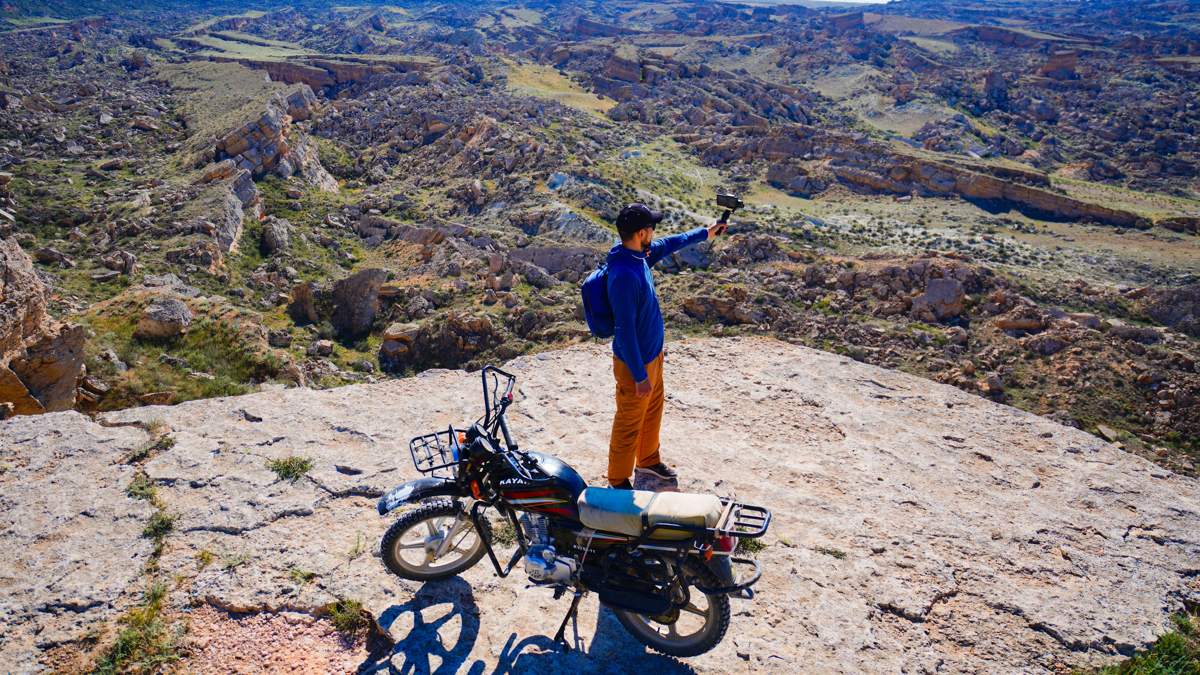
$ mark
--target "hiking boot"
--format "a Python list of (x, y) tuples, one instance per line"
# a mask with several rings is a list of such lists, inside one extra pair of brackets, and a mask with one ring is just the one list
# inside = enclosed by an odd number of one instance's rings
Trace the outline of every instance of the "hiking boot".
[(640, 468), (635, 471), (634, 482), (634, 489), (639, 490), (644, 490), (656, 492), (678, 492), (678, 483), (677, 478), (666, 479), (661, 477), (657, 472)]
[(627, 478), (625, 480), (617, 484), (611, 484), (609, 488), (616, 489), (628, 490), (632, 490), (635, 488)]
[(648, 472), (654, 475), (661, 480), (666, 481), (672, 481), (677, 483), (678, 479), (677, 473), (671, 468), (664, 463), (660, 462), (648, 467), (637, 467), (636, 471), (644, 472)]

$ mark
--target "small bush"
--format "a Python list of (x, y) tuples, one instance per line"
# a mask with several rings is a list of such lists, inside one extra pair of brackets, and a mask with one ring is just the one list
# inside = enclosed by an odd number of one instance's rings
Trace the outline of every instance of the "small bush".
[(250, 560), (249, 554), (243, 553), (222, 556), (222, 569), (226, 571), (232, 571), (245, 564)]
[(326, 611), (336, 630), (341, 633), (351, 635), (358, 633), (366, 626), (366, 621), (361, 603), (357, 600), (341, 599), (327, 606)]
[(1100, 675), (1195, 675), (1200, 672), (1200, 615), (1181, 615), (1173, 618), (1174, 630), (1160, 637), (1150, 649), (1137, 654), (1128, 660), (1098, 671)]
[(746, 555), (754, 555), (766, 549), (767, 545), (759, 538), (739, 538), (735, 550), (736, 553)]
[(132, 498), (150, 501), (155, 501), (156, 494), (154, 486), (145, 473), (139, 472), (134, 477), (130, 484), (126, 487), (126, 494)]
[(821, 546), (815, 548), (816, 552), (833, 557), (839, 560), (844, 560), (847, 556), (847, 554), (839, 549)]
[(143, 537), (160, 540), (172, 531), (174, 527), (175, 517), (168, 514), (163, 511), (157, 511), (151, 517), (147, 523), (143, 531)]
[(174, 448), (175, 442), (174, 438), (168, 435), (162, 435), (147, 442), (132, 451), (124, 458), (123, 463), (128, 464), (136, 464), (147, 459), (156, 453)]
[(288, 458), (275, 459), (268, 461), (267, 465), (270, 470), (276, 473), (279, 478), (294, 483), (308, 473), (313, 468), (313, 461), (309, 458), (297, 456), (287, 457)]
[(492, 544), (508, 547), (516, 544), (516, 533), (511, 523), (505, 520), (491, 529), (492, 533)]
[(315, 573), (303, 570), (299, 568), (293, 567), (289, 571), (289, 576), (294, 583), (298, 585), (303, 585), (308, 583), (314, 579), (317, 575)]
[(96, 665), (95, 672), (104, 674), (134, 672), (160, 672), (164, 665), (181, 659), (178, 647), (182, 632), (181, 628), (169, 627), (161, 616), (163, 602), (166, 595), (166, 587), (161, 581), (155, 581), (145, 590), (142, 604), (126, 613), (118, 621), (123, 627), (114, 644)]
[(195, 556), (197, 563), (198, 569), (203, 570), (213, 562), (216, 557), (214, 553), (206, 549), (201, 549)]

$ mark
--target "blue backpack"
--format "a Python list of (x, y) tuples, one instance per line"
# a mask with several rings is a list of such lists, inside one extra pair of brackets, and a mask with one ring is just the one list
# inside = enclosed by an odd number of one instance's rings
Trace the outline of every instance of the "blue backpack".
[(592, 335), (598, 338), (611, 338), (614, 334), (614, 317), (607, 290), (607, 263), (601, 263), (598, 268), (587, 276), (582, 285), (582, 299), (585, 318)]

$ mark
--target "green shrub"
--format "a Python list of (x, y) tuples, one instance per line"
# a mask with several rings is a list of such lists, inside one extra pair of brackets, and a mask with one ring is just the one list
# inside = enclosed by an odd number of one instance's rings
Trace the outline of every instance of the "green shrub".
[(293, 456), (285, 458), (268, 460), (267, 465), (270, 470), (276, 473), (279, 479), (288, 481), (294, 483), (308, 473), (313, 468), (313, 461), (309, 458), (297, 456)]
[(150, 501), (155, 501), (156, 494), (154, 486), (146, 474), (142, 472), (138, 472), (127, 487), (126, 490), (127, 495), (135, 499), (140, 499)]
[(1174, 630), (1160, 637), (1150, 649), (1139, 653), (1124, 662), (1099, 670), (1099, 675), (1200, 675), (1200, 615), (1185, 615), (1173, 617)]
[(349, 635), (354, 635), (366, 627), (366, 620), (361, 603), (357, 600), (341, 599), (326, 606), (326, 611), (336, 630), (341, 633)]
[(118, 620), (123, 627), (112, 646), (96, 665), (94, 672), (104, 674), (127, 673), (131, 672), (142, 673), (162, 672), (164, 665), (180, 660), (179, 645), (182, 634), (182, 627), (170, 627), (161, 616), (167, 588), (161, 581), (153, 581), (144, 593), (142, 603), (129, 611)]
[(162, 539), (173, 530), (175, 522), (175, 517), (170, 515), (165, 512), (160, 510), (155, 512), (149, 520), (143, 530), (143, 536), (147, 538), (158, 540)]
[(738, 538), (735, 553), (753, 556), (767, 548), (766, 543), (760, 538)]

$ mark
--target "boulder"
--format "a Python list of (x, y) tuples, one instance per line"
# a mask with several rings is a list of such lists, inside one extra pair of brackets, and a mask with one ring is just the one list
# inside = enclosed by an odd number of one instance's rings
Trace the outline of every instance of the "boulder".
[(383, 341), (379, 351), (379, 358), (380, 368), (389, 372), (403, 371), (412, 353), (413, 346), (420, 334), (421, 326), (415, 323), (392, 323), (382, 334)]
[(962, 282), (956, 279), (948, 278), (933, 278), (928, 280), (925, 291), (913, 299), (910, 313), (913, 318), (932, 323), (956, 317), (962, 313), (966, 296)]
[(0, 404), (5, 404), (9, 414), (34, 414), (43, 412), (68, 410), (75, 405), (77, 382), (83, 371), (86, 331), (81, 327), (55, 321), (47, 315), (44, 288), (37, 276), (30, 259), (13, 238), (0, 238)]
[(314, 285), (310, 282), (297, 283), (292, 289), (290, 301), (287, 308), (288, 314), (297, 325), (304, 325), (316, 323), (319, 319), (314, 296)]
[(143, 340), (162, 340), (177, 337), (185, 332), (194, 319), (193, 314), (186, 304), (177, 298), (167, 297), (155, 299), (145, 308), (134, 331), (134, 337)]
[(388, 277), (388, 271), (381, 269), (371, 268), (362, 270), (337, 282), (333, 287), (331, 296), (333, 309), (331, 319), (332, 324), (339, 337), (346, 339), (357, 339), (369, 334), (379, 308), (379, 290)]
[(291, 224), (288, 220), (269, 216), (263, 224), (263, 229), (260, 246), (265, 255), (274, 255), (278, 253), (286, 253), (290, 245)]
[(1143, 344), (1153, 344), (1161, 341), (1162, 337), (1161, 333), (1157, 330), (1153, 328), (1118, 324), (1110, 327), (1108, 333), (1113, 336), (1121, 339), (1136, 342)]

